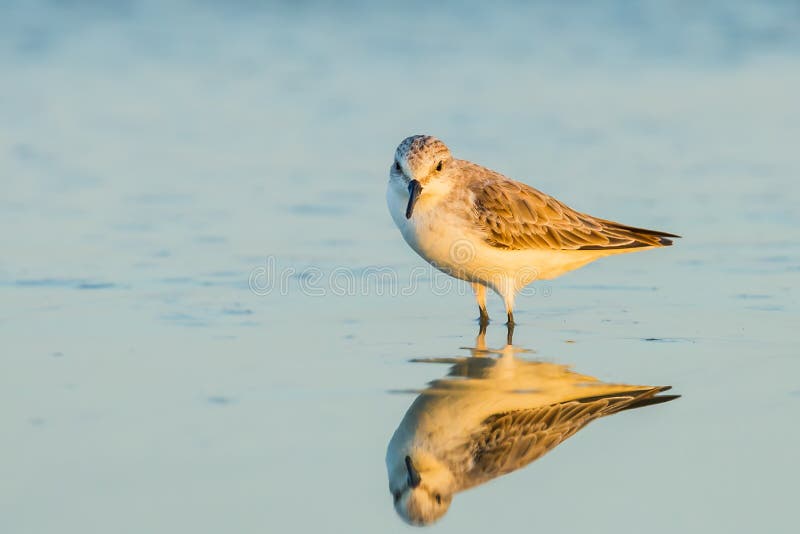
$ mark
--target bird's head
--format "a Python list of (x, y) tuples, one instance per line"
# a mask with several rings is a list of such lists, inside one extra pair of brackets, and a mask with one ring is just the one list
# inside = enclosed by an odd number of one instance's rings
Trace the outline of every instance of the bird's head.
[(410, 218), (413, 212), (414, 207), (424, 189), (430, 194), (443, 187), (446, 183), (441, 178), (447, 175), (447, 170), (453, 159), (449, 149), (442, 141), (434, 137), (425, 135), (415, 135), (405, 139), (400, 143), (395, 152), (395, 157), (390, 170), (390, 181), (408, 189), (409, 199), (405, 217)]
[(415, 526), (422, 526), (429, 525), (440, 519), (447, 512), (452, 501), (453, 491), (453, 478), (451, 472), (446, 466), (431, 458), (422, 456), (415, 461), (409, 455), (404, 458), (404, 472), (399, 472), (390, 483), (390, 488), (393, 494), (395, 510), (401, 518), (409, 524)]

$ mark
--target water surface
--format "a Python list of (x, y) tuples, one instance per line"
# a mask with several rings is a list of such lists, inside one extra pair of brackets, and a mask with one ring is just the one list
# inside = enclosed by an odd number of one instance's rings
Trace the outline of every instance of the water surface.
[[(0, 8), (0, 229), (0, 419), (5, 423), (0, 446), (0, 532), (129, 532), (400, 531), (407, 528), (394, 513), (384, 462), (387, 443), (414, 396), (388, 393), (420, 390), (447, 370), (409, 359), (463, 357), (474, 343), (477, 311), (468, 288), (432, 274), (402, 241), (385, 209), (384, 188), (395, 145), (410, 133), (431, 133), (446, 141), (454, 153), (536, 186), (584, 212), (686, 236), (672, 248), (606, 259), (537, 288), (536, 294), (518, 298), (515, 345), (533, 350), (525, 359), (563, 364), (607, 382), (672, 386), (681, 399), (658, 407), (629, 411), (594, 423), (528, 467), (463, 493), (436, 530), (479, 533), (488, 529), (613, 532), (634, 524), (651, 532), (792, 532), (798, 472), (800, 367), (797, 348), (800, 202), (800, 104), (800, 13), (791, 2), (609, 3), (599, 6), (407, 4), (385, 7), (294, 5), (126, 2), (104, 7), (92, 2), (11, 2)], [(491, 324), (487, 344), (502, 348), (506, 329)], [(503, 317), (501, 301), (490, 295), (490, 315)]]

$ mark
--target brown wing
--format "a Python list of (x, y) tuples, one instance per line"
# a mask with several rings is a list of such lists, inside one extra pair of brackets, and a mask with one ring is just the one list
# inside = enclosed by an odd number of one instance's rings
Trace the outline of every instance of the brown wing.
[(485, 242), (494, 247), (515, 250), (533, 249), (578, 250), (596, 250), (662, 246), (672, 245), (672, 241), (666, 238), (679, 236), (663, 232), (632, 227), (577, 212), (555, 199), (525, 184), (488, 172), (492, 174), (485, 180), (476, 180), (469, 187), (473, 195), (475, 224), (483, 230)]
[(574, 434), (592, 420), (624, 410), (672, 400), (678, 397), (673, 395), (655, 396), (661, 392), (671, 388), (665, 386), (585, 398), (537, 408), (492, 415), (485, 420), (480, 430), (473, 436), (472, 457), (472, 466), (465, 474), (462, 489), (474, 486), (523, 467), (540, 457)]

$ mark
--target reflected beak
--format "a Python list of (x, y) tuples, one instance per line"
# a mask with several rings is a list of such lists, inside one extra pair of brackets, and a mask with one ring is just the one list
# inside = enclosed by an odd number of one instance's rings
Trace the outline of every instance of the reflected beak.
[(416, 180), (411, 180), (408, 186), (409, 196), (409, 200), (407, 206), (405, 215), (408, 220), (412, 215), (414, 207), (416, 203), (423, 188), (420, 183)]
[(411, 489), (415, 488), (419, 486), (421, 482), (421, 478), (419, 472), (415, 468), (411, 460), (410, 456), (405, 456), (405, 463), (408, 473), (408, 484)]

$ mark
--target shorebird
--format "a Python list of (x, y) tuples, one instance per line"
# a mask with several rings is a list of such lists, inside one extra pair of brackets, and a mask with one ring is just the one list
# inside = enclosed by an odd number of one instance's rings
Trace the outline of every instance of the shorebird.
[[(603, 383), (595, 378), (570, 371), (566, 366), (545, 362), (526, 361), (515, 357), (511, 346), (507, 346), (498, 357), (475, 357), (428, 360), (437, 363), (452, 363), (449, 376), (435, 381), (414, 400), (393, 435), (387, 448), (386, 461), (390, 489), (397, 514), (409, 524), (420, 526), (434, 523), (447, 512), (455, 494), (526, 466), (557, 446), (594, 420), (626, 410), (671, 401), (679, 396), (659, 394), (670, 386), (645, 386)], [(493, 351), (479, 350), (473, 352), (485, 356)]]
[(489, 321), (486, 306), (486, 289), (491, 288), (503, 298), (509, 324), (514, 324), (513, 311), (516, 293), (533, 281), (552, 279), (602, 257), (671, 245), (675, 234), (629, 226), (578, 212), (552, 197), (528, 185), (466, 160), (455, 159), (446, 145), (439, 139), (426, 135), (416, 135), (404, 139), (397, 148), (390, 170), (386, 201), (392, 218), (410, 247), (436, 268), (452, 276), (472, 283), (482, 323)]

